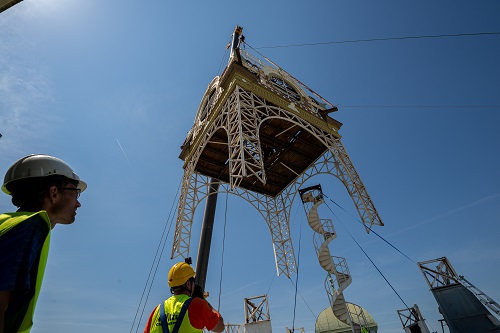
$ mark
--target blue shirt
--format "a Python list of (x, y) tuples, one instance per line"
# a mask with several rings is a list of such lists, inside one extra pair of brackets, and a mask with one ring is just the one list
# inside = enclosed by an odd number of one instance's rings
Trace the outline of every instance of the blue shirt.
[(22, 321), (28, 307), (29, 303), (35, 292), (38, 263), (44, 241), (50, 231), (46, 221), (37, 214), (20, 223), (0, 237), (0, 290), (8, 290), (12, 291), (11, 299), (5, 315), (5, 321), (4, 325), (5, 333), (16, 331)]

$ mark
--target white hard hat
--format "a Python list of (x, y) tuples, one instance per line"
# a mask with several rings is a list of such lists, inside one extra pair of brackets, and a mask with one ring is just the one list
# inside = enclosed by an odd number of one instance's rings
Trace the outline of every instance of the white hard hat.
[(8, 170), (5, 176), (3, 184), (1, 188), (4, 193), (11, 194), (9, 190), (5, 187), (10, 183), (17, 180), (29, 178), (50, 176), (55, 175), (61, 175), (78, 182), (77, 188), (83, 192), (86, 189), (87, 185), (84, 181), (82, 181), (69, 165), (60, 159), (52, 156), (41, 154), (33, 154), (22, 158), (15, 162)]

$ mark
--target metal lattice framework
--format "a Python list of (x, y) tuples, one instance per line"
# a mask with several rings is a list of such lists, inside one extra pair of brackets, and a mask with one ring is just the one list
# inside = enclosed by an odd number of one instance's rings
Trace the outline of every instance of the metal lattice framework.
[(296, 270), (289, 223), (291, 207), (298, 190), (309, 178), (319, 174), (329, 174), (338, 178), (345, 186), (368, 232), (373, 225), (383, 224), (341, 141), (338, 131), (342, 124), (327, 115), (338, 109), (277, 66), (265, 66), (262, 61), (245, 52), (240, 56), (239, 50), (233, 50), (233, 55), (223, 74), (210, 83), (200, 104), (195, 122), (182, 147), (180, 158), (184, 160), (184, 172), (171, 257), (189, 257), (191, 232), (195, 209), (209, 194), (210, 182), (219, 182), (217, 193), (230, 193), (238, 196), (249, 202), (263, 216), (271, 233), (278, 276), (284, 274), (289, 277)]
[(271, 319), (267, 295), (263, 295), (259, 296), (256, 296), (244, 299), (245, 309), (245, 324), (252, 323), (262, 321), (270, 321)]
[(397, 310), (398, 315), (405, 331), (406, 332), (412, 332), (412, 327), (418, 326), (420, 332), (425, 333), (430, 333), (430, 332), (420, 311), (416, 304), (411, 308), (404, 309), (400, 310)]
[[(207, 196), (210, 178), (197, 172), (196, 166), (201, 155), (208, 144), (227, 145), (228, 153), (229, 182), (220, 181), (219, 193), (228, 192), (241, 197), (249, 202), (262, 214), (268, 225), (273, 241), (278, 276), (283, 273), (289, 277), (295, 270), (295, 261), (289, 227), (289, 212), (296, 192), (307, 179), (318, 174), (329, 174), (338, 178), (345, 186), (368, 232), (372, 225), (383, 225), (383, 224), (340, 139), (328, 131), (315, 124), (319, 123), (311, 117), (270, 103), (269, 99), (252, 92), (248, 82), (237, 77), (232, 83), (231, 94), (220, 99), (225, 100), (218, 113), (211, 117), (199, 132), (185, 167), (171, 258), (179, 256), (189, 257), (190, 238), (194, 212), (198, 204)], [(285, 120), (293, 127), (298, 127), (314, 136), (321, 144), (329, 149), (321, 156), (303, 173), (295, 172), (293, 164), (287, 165), (280, 161), (285, 167), (295, 173), (296, 179), (280, 193), (274, 197), (239, 187), (243, 179), (250, 176), (265, 184), (267, 179), (263, 163), (263, 153), (259, 139), (259, 130), (264, 123), (274, 119)], [(220, 141), (220, 136), (215, 136), (222, 130), (227, 133), (227, 142)]]
[[(244, 325), (238, 324), (225, 324), (225, 332), (228, 333), (244, 333)], [(205, 332), (208, 330), (204, 329)]]
[(500, 315), (500, 305), (495, 301), (470, 282), (462, 275), (458, 275), (454, 268), (446, 257), (440, 257), (442, 258), (417, 263), (430, 288), (433, 289), (454, 284), (460, 284), (466, 288), (484, 305), (491, 311), (498, 316)]
[(459, 284), (458, 275), (446, 257), (442, 257), (440, 258), (423, 262), (419, 262), (418, 265), (427, 283), (431, 289), (452, 284)]

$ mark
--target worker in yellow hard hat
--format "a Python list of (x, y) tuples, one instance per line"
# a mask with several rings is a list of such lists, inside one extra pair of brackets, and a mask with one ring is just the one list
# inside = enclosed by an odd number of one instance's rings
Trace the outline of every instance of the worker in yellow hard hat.
[(19, 209), (14, 213), (0, 214), (0, 333), (22, 332), (27, 333), (31, 330), (34, 312), (44, 273), (49, 247), (51, 230), (58, 224), (70, 224), (74, 222), (77, 210), (81, 205), (78, 200), (80, 193), (86, 189), (87, 185), (76, 174), (70, 166), (63, 161), (53, 156), (37, 154), (24, 157), (15, 162), (8, 170), (1, 188), (4, 193), (12, 196), (12, 203)]
[(200, 295), (194, 297), (195, 289), (195, 273), (191, 266), (185, 262), (179, 262), (172, 266), (168, 275), (168, 284), (173, 295), (165, 301), (157, 306), (150, 315), (143, 333), (200, 333), (205, 328), (210, 331), (217, 332), (222, 332), (224, 329), (224, 324), (222, 316)]

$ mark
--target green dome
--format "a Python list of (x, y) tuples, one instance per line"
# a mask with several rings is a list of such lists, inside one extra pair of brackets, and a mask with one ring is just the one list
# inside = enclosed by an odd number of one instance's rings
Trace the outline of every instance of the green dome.
[[(348, 333), (352, 332), (350, 326), (340, 321), (333, 313), (331, 307), (328, 307), (320, 313), (316, 321), (315, 333)], [(372, 333), (377, 332), (378, 326), (371, 315), (364, 309), (356, 305), (351, 303), (347, 303), (348, 306), (351, 313), (363, 313), (366, 320), (366, 324), (365, 327)]]

